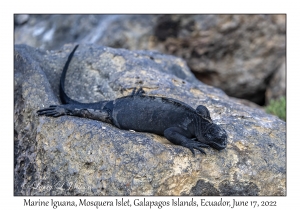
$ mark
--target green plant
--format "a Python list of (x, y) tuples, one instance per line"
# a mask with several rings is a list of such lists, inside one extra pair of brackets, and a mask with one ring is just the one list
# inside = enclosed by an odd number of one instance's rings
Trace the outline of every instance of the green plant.
[(277, 116), (281, 119), (285, 121), (286, 121), (286, 98), (284, 97), (280, 97), (280, 98), (275, 100), (271, 100), (268, 106), (265, 107), (266, 112)]

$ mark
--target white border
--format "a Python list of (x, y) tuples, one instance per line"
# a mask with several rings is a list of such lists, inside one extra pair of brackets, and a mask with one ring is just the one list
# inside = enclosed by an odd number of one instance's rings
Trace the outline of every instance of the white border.
[[(193, 1), (189, 0), (181, 1), (163, 1), (159, 0), (143, 1), (123, 1), (119, 0), (111, 1), (59, 1), (55, 0), (49, 1), (39, 1), (28, 0), (24, 1), (10, 1), (5, 3), (1, 3), (1, 71), (1, 85), (0, 89), (1, 93), (1, 112), (1, 156), (1, 206), (5, 209), (14, 209), (23, 207), (24, 198), (34, 198), (32, 197), (14, 197), (13, 194), (13, 14), (18, 13), (121, 13), (194, 13), (198, 14), (207, 13), (240, 13), (245, 13), (249, 14), (258, 13), (287, 13), (287, 123), (287, 157), (288, 161), (287, 168), (287, 197), (236, 197), (237, 199), (246, 200), (250, 201), (255, 200), (259, 201), (264, 200), (276, 200), (278, 203), (278, 208), (298, 207), (299, 177), (300, 172), (299, 167), (299, 135), (297, 131), (299, 116), (299, 61), (299, 36), (299, 23), (300, 19), (299, 15), (297, 1), (274, 1), (269, 0), (265, 1), (260, 0), (242, 1), (224, 1), (220, 0), (216, 1)], [(56, 200), (78, 200), (78, 197), (55, 197)], [(85, 197), (91, 199), (113, 199), (113, 197)], [(151, 199), (158, 200), (171, 199), (171, 197), (152, 197)], [(37, 197), (36, 199), (50, 199), (52, 197)], [(206, 199), (214, 200), (220, 198), (210, 197)], [(224, 199), (232, 200), (234, 197), (225, 197)], [(201, 199), (206, 197), (199, 197), (196, 199)], [(163, 207), (162, 209), (172, 209)], [(131, 200), (136, 197), (130, 197)], [(90, 210), (95, 207), (89, 207)]]

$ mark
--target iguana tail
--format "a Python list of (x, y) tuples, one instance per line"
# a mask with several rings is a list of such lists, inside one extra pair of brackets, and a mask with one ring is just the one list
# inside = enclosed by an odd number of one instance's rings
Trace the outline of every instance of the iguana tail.
[(75, 47), (68, 57), (67, 62), (66, 62), (61, 75), (60, 84), (60, 98), (62, 103), (65, 104), (80, 104), (80, 102), (78, 102), (70, 98), (65, 92), (64, 87), (64, 83), (66, 75), (67, 70), (74, 54), (76, 50), (79, 45), (76, 45)]

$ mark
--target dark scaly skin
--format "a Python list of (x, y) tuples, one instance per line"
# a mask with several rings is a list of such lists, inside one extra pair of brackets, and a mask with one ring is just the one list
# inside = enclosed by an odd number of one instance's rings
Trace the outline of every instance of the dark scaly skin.
[(121, 129), (153, 133), (164, 136), (170, 141), (175, 144), (189, 148), (195, 156), (194, 148), (205, 154), (203, 148), (211, 147), (220, 150), (224, 149), (227, 144), (227, 136), (226, 131), (216, 124), (213, 123), (208, 110), (205, 106), (200, 105), (195, 109), (180, 101), (171, 98), (151, 96), (147, 96), (142, 88), (136, 90), (135, 87), (131, 95), (119, 98), (112, 101), (102, 101), (94, 103), (80, 103), (68, 97), (64, 89), (64, 82), (69, 64), (78, 46), (78, 44), (69, 56), (62, 73), (60, 84), (60, 95), (63, 105), (52, 105), (48, 108), (42, 109), (37, 111), (38, 115), (57, 117), (64, 115), (69, 115), (97, 120), (112, 124)]

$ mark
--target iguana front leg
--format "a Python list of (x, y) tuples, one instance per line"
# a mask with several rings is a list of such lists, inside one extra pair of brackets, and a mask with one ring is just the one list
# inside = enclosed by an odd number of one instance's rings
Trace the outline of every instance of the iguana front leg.
[(164, 135), (168, 140), (177, 145), (179, 145), (189, 148), (195, 157), (195, 154), (194, 149), (196, 149), (200, 151), (201, 153), (206, 154), (205, 151), (200, 147), (204, 147), (206, 148), (210, 146), (208, 145), (198, 141), (192, 140), (196, 138), (191, 139), (184, 136), (184, 132), (185, 132), (183, 129), (175, 127), (170, 127), (172, 128), (169, 128), (164, 131)]
[(47, 116), (58, 117), (63, 115), (67, 115), (80, 117), (92, 119), (101, 121), (103, 122), (112, 123), (112, 122), (109, 111), (104, 109), (94, 109), (89, 107), (85, 105), (77, 104), (67, 104), (63, 105), (52, 105), (47, 108), (36, 111), (38, 115), (43, 115)]

